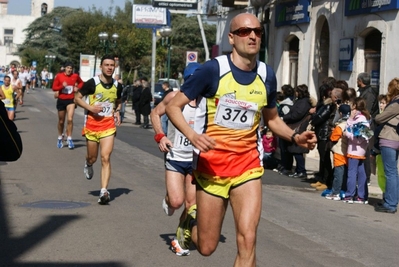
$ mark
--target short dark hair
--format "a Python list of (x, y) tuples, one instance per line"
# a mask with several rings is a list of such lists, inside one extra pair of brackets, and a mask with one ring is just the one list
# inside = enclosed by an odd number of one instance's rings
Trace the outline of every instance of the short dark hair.
[(6, 79), (7, 78), (11, 80), (11, 77), (7, 75), (3, 78)]
[(166, 85), (169, 89), (170, 85), (169, 82), (165, 81), (162, 83), (162, 85)]
[(281, 89), (283, 93), (286, 98), (293, 98), (294, 96), (295, 91), (294, 90), (291, 85), (287, 84), (286, 84), (282, 86)]
[(148, 81), (147, 77), (142, 77), (141, 76), (140, 81), (145, 80), (143, 81)]
[(102, 65), (103, 61), (106, 60), (111, 60), (115, 61), (115, 57), (111, 55), (104, 55), (101, 59), (100, 65)]
[(309, 97), (310, 95), (308, 90), (308, 86), (304, 84), (300, 85), (299, 85), (295, 87), (295, 90), (298, 94), (298, 99), (305, 98), (305, 97)]

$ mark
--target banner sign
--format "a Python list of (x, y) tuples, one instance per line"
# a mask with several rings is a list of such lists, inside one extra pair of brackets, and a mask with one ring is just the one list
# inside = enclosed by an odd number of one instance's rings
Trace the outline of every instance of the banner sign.
[(198, 5), (198, 0), (153, 0), (152, 2), (152, 6), (155, 7), (159, 7), (173, 9), (181, 9), (185, 10), (190, 9), (197, 9)]
[(353, 50), (354, 52), (353, 45), (354, 41), (353, 38), (344, 38), (346, 39), (341, 39), (339, 45), (339, 71), (352, 71), (353, 67), (353, 54), (354, 56)]
[(167, 10), (168, 9), (154, 7), (150, 5), (133, 5), (132, 19), (132, 23), (137, 25), (136, 26), (136, 27), (141, 28), (160, 28), (166, 25), (168, 25)]
[(296, 24), (305, 23), (310, 23), (310, 18), (308, 10), (310, 4), (310, 0), (298, 0), (296, 1), (287, 2), (281, 3), (276, 4), (276, 15), (275, 19), (276, 19), (275, 23), (276, 27)]
[(399, 0), (345, 0), (345, 16), (357, 15), (364, 14), (374, 13), (384, 11), (391, 10), (395, 10), (399, 9)]

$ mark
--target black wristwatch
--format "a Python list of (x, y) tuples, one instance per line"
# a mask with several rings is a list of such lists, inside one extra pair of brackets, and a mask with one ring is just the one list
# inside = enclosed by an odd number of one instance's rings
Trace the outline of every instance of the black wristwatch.
[(295, 136), (300, 134), (298, 132), (294, 132), (291, 137), (291, 141), (292, 143), (297, 144), (295, 140)]

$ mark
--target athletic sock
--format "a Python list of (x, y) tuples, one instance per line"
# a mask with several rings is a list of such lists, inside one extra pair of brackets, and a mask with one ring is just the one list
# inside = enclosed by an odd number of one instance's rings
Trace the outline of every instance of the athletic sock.
[(69, 136), (68, 135), (67, 140), (72, 140), (72, 138), (73, 137)]

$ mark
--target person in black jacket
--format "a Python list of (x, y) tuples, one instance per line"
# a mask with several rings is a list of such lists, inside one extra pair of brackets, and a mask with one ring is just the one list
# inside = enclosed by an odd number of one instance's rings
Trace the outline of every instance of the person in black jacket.
[(150, 86), (147, 80), (146, 79), (142, 79), (142, 90), (139, 102), (139, 107), (140, 113), (143, 117), (143, 125), (140, 126), (141, 128), (148, 129), (150, 128), (149, 121), (149, 116), (151, 112), (151, 106), (152, 96)]
[[(283, 116), (283, 120), (289, 126), (293, 129), (297, 128), (303, 121), (308, 114), (310, 109), (311, 109), (310, 96), (307, 85), (299, 85), (295, 88), (296, 100), (290, 110), (287, 114)], [(286, 157), (285, 170), (282, 171), (281, 174), (288, 175), (295, 178), (305, 178), (307, 177), (305, 165), (305, 159), (302, 153), (308, 153), (309, 150), (298, 146), (292, 143), (288, 143), (286, 155), (281, 155), (282, 157)], [(296, 162), (296, 166), (295, 173), (291, 174), (292, 164), (293, 164), (291, 155), (293, 155)], [(305, 121), (304, 123), (305, 127), (307, 125)]]
[(8, 118), (8, 115), (3, 102), (0, 99), (0, 161), (15, 161), (20, 158), (23, 149), (22, 142), (20, 135), (17, 130), (17, 128), (13, 121)]
[(332, 166), (330, 154), (331, 144), (330, 137), (332, 130), (334, 126), (333, 122), (337, 109), (337, 104), (340, 104), (342, 90), (338, 88), (334, 88), (332, 91), (326, 90), (323, 98), (324, 100), (322, 105), (320, 105), (316, 111), (316, 113), (312, 115), (311, 123), (315, 130), (316, 135), (318, 140), (317, 146), (319, 154), (319, 171), (316, 177), (316, 182), (310, 185), (318, 190), (324, 190), (332, 187)]
[(136, 80), (133, 85), (132, 92), (131, 91), (132, 101), (132, 109), (134, 110), (136, 119), (135, 125), (141, 125), (141, 118), (139, 105), (141, 93), (143, 88), (142, 88), (140, 80)]

